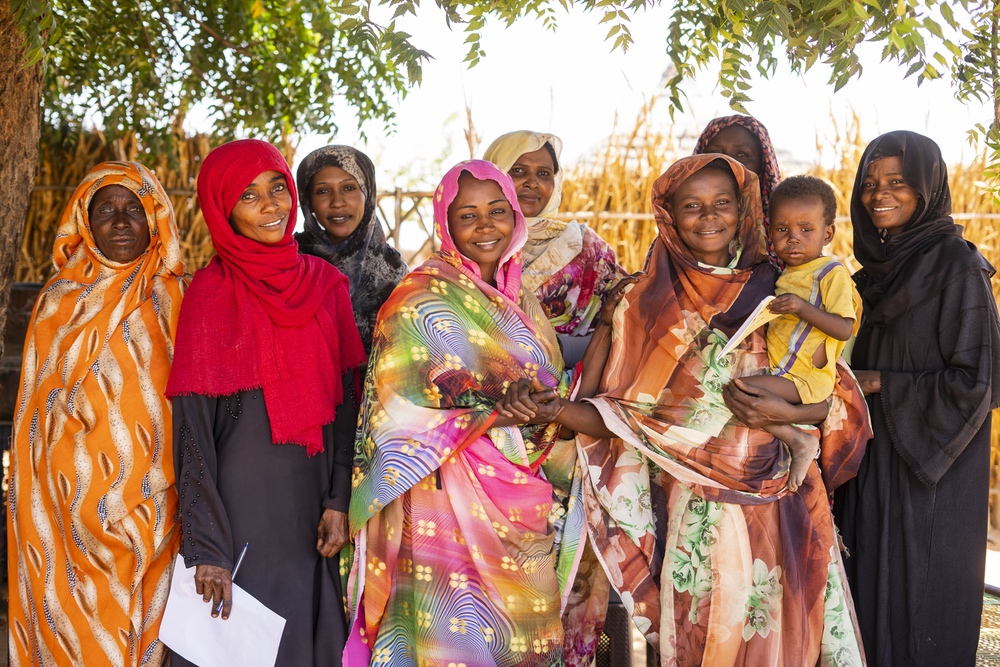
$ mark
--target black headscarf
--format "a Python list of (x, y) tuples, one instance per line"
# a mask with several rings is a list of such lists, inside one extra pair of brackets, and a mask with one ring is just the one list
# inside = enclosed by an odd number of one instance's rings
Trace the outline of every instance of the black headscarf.
[[(321, 148), (309, 154), (298, 167), (296, 179), (305, 230), (295, 235), (301, 252), (319, 257), (331, 263), (349, 278), (350, 296), (357, 326), (367, 353), (370, 353), (378, 311), (406, 272), (407, 268), (398, 251), (387, 244), (383, 230), (375, 215), (377, 195), (374, 165), (367, 155), (349, 146), (334, 145)], [(313, 213), (310, 201), (310, 183), (316, 173), (328, 165), (343, 169), (357, 180), (365, 197), (365, 204), (361, 222), (348, 238), (338, 244), (332, 241)]]
[[(854, 276), (863, 299), (865, 320), (869, 326), (882, 326), (937, 294), (964, 270), (986, 270), (991, 276), (994, 270), (973, 244), (962, 239), (962, 228), (951, 218), (951, 200), (946, 167), (938, 145), (929, 138), (911, 131), (896, 131), (882, 135), (871, 142), (862, 156), (855, 181), (851, 203), (851, 214), (854, 232), (854, 253), (863, 268)], [(920, 198), (913, 218), (894, 236), (884, 237), (875, 226), (861, 201), (862, 186), (870, 164), (878, 159), (901, 156), (904, 182), (919, 193)]]

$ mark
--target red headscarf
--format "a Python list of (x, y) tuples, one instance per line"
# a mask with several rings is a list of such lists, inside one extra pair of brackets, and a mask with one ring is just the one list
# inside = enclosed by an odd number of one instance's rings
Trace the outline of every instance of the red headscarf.
[[(293, 235), (297, 206), (296, 188), (290, 171), (278, 149), (260, 140), (241, 140), (222, 145), (207, 155), (198, 178), (198, 199), (217, 254), (208, 266), (195, 274), (180, 314), (173, 367), (167, 389), (168, 397), (186, 394), (224, 395), (259, 387), (263, 390), (273, 442), (303, 444), (310, 455), (322, 451), (322, 426), (334, 420), (336, 406), (343, 401), (341, 373), (364, 363), (364, 350), (354, 322), (346, 278), (330, 264), (318, 258), (299, 254)], [(243, 190), (260, 174), (271, 169), (284, 175), (292, 200), (283, 240), (270, 246), (237, 234), (228, 219)]]

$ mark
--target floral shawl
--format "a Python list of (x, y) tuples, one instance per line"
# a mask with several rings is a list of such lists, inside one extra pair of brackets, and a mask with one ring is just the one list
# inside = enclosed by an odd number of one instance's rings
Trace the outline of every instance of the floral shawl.
[[(765, 259), (757, 178), (734, 160), (712, 154), (682, 158), (655, 182), (652, 196), (660, 236), (652, 251), (647, 273), (626, 296), (615, 312), (612, 349), (595, 403), (616, 439), (577, 438), (588, 474), (584, 491), (589, 530), (605, 569), (637, 624), (668, 665), (770, 665), (859, 664), (862, 660), (823, 481), (815, 465), (797, 494), (786, 493), (788, 455), (779, 440), (737, 422), (722, 400), (721, 391), (732, 378), (765, 372), (769, 364), (762, 336), (756, 332), (731, 355), (718, 356), (728, 334), (773, 287), (774, 270)], [(698, 263), (680, 240), (664, 204), (686, 178), (719, 158), (728, 163), (740, 187), (739, 222), (730, 267), (711, 267)], [(870, 434), (866, 413), (848, 412), (840, 400), (824, 428), (823, 444), (834, 484), (853, 474)]]
[[(178, 543), (172, 448), (171, 405), (165, 394), (181, 303), (187, 285), (171, 202), (153, 173), (138, 163), (107, 162), (94, 166), (74, 192), (61, 219), (52, 257), (58, 273), (42, 289), (34, 308), (25, 347), (11, 454), (9, 558), (11, 659), (13, 664), (159, 664), (166, 652), (157, 635)], [(129, 263), (114, 262), (100, 253), (91, 230), (88, 208), (97, 190), (110, 185), (124, 186), (134, 193), (145, 210), (151, 238), (148, 250)]]
[[(443, 249), (403, 279), (384, 306), (376, 328), (357, 442), (350, 520), (358, 545), (350, 585), (352, 614), (376, 660), (407, 645), (412, 662), (550, 666), (563, 658), (560, 608), (575, 567), (584, 531), (579, 475), (572, 443), (555, 452), (556, 425), (494, 428), (494, 405), (511, 381), (530, 376), (567, 391), (556, 338), (536, 300), (520, 288), (520, 249), (527, 235), (518, 209), (514, 238), (499, 264), (496, 289), (481, 279), (478, 266), (459, 253), (447, 229), (447, 208), (458, 192), (458, 178), (465, 170), (480, 180), (495, 179), (517, 211), (511, 179), (486, 161), (469, 161), (450, 170), (435, 193), (435, 225)], [(349, 642), (348, 653), (358, 649), (359, 632)], [(549, 480), (566, 481), (561, 494)]]
[[(523, 283), (538, 298), (553, 328), (560, 334), (581, 336), (591, 334), (607, 293), (627, 272), (617, 264), (614, 250), (588, 226), (575, 222), (562, 222), (547, 217), (557, 212), (561, 200), (564, 169), (556, 171), (553, 193), (539, 217), (526, 219), (528, 227), (528, 240), (524, 248)], [(558, 159), (563, 144), (555, 135), (525, 131), (518, 131), (503, 135), (493, 142), (484, 155), (484, 159), (491, 161), (508, 172), (521, 155), (540, 149), (546, 144), (551, 145)]]

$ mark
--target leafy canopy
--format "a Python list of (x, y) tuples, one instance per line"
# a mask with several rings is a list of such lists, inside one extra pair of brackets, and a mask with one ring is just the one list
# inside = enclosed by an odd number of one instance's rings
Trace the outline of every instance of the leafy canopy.
[[(396, 28), (396, 19), (420, 12), (419, 0), (146, 0), (13, 0), (12, 6), (24, 29), (30, 59), (39, 59), (47, 47), (47, 108), (52, 120), (78, 118), (81, 108), (96, 109), (112, 131), (163, 129), (182, 116), (194, 101), (206, 100), (215, 115), (216, 130), (224, 134), (251, 129), (273, 136), (299, 130), (330, 131), (335, 128), (329, 100), (339, 95), (358, 110), (360, 120), (393, 118), (392, 99), (420, 81), (422, 62), (431, 55), (412, 45), (408, 34)], [(794, 0), (787, 2), (739, 0), (672, 0), (665, 47), (676, 74), (665, 85), (674, 109), (683, 108), (682, 84), (697, 71), (717, 64), (722, 92), (736, 110), (745, 111), (754, 72), (768, 78), (783, 59), (798, 73), (820, 62), (830, 66), (830, 84), (839, 90), (862, 71), (856, 50), (864, 41), (882, 45), (882, 59), (898, 62), (920, 82), (950, 75), (959, 99), (1000, 100), (1000, 75), (997, 62), (1000, 3), (963, 0)], [(509, 24), (528, 15), (555, 31), (558, 11), (582, 6), (608, 27), (610, 48), (627, 50), (632, 42), (629, 23), (648, 6), (665, 0), (435, 0), (450, 25), (462, 26), (468, 46), (467, 61), (473, 66), (484, 56), (481, 34), (489, 19)], [(970, 131), (999, 146), (1000, 102), (995, 117)], [(382, 27), (371, 18), (373, 8), (392, 18)]]
[(196, 102), (205, 102), (216, 132), (224, 136), (250, 131), (274, 138), (305, 129), (326, 133), (336, 130), (331, 101), (339, 96), (358, 111), (359, 120), (392, 120), (394, 99), (421, 80), (421, 65), (430, 55), (410, 44), (410, 35), (397, 29), (394, 22), (382, 27), (370, 19), (368, 4), (320, 0), (92, 0), (13, 0), (27, 38), (29, 62), (45, 56), (45, 113), (51, 125), (75, 125), (85, 114), (97, 114), (111, 136), (135, 129), (146, 142), (168, 133)]

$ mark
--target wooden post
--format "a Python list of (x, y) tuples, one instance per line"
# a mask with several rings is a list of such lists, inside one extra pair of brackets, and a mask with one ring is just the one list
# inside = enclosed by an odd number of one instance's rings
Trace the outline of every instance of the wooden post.
[(392, 231), (392, 237), (394, 246), (398, 251), (400, 240), (399, 242), (401, 223), (402, 225), (402, 203), (403, 193), (400, 187), (396, 187), (394, 191), (394, 225)]

